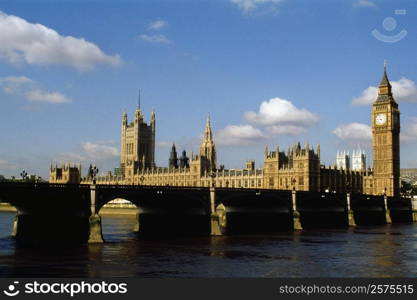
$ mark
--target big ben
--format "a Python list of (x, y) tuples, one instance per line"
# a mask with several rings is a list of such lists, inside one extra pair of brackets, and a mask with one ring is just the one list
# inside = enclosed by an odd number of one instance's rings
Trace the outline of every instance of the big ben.
[(374, 194), (385, 194), (388, 196), (398, 196), (400, 185), (399, 181), (400, 173), (400, 146), (399, 142), (400, 128), (400, 113), (396, 102), (392, 94), (392, 88), (387, 75), (386, 66), (384, 66), (384, 71), (382, 79), (379, 86), (378, 96), (373, 105), (371, 117), (372, 127), (374, 164), (373, 162), (373, 175), (374, 179), (373, 190)]

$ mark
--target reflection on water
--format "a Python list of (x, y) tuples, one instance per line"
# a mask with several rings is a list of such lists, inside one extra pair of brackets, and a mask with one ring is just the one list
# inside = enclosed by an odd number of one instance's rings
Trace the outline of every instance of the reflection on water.
[(24, 248), (15, 244), (9, 237), (14, 213), (0, 212), (0, 277), (164, 277), (413, 277), (417, 276), (417, 225), (393, 225), (344, 229), (307, 231), (274, 235), (254, 236), (178, 238), (153, 240), (138, 239), (132, 230), (134, 225), (134, 216), (103, 216), (103, 232), (106, 243), (102, 244), (73, 247), (50, 247)]

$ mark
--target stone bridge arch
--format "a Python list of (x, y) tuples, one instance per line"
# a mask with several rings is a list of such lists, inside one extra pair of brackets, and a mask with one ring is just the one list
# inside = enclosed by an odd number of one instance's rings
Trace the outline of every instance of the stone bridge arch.
[(139, 208), (161, 208), (165, 207), (171, 210), (186, 208), (192, 209), (195, 208), (208, 213), (210, 208), (209, 192), (208, 189), (199, 189), (164, 187), (129, 186), (114, 186), (104, 185), (102, 186), (96, 185), (96, 198), (95, 205), (96, 211), (99, 211), (104, 205), (117, 198), (125, 199), (136, 205)]
[(58, 243), (75, 241), (83, 242), (88, 240), (88, 231), (89, 227), (88, 218), (90, 214), (89, 190), (88, 187), (77, 185), (65, 185), (44, 183), (20, 182), (8, 182), (0, 184), (0, 201), (8, 202), (17, 208), (17, 214), (14, 223), (14, 236), (20, 241), (34, 243), (41, 242)]
[(173, 187), (122, 186), (97, 185), (95, 188), (95, 211), (97, 212), (106, 204), (116, 198), (126, 199), (138, 207), (137, 220), (137, 224), (136, 228), (139, 233), (144, 235), (149, 233), (154, 234), (180, 235), (184, 234), (201, 232), (206, 234), (209, 229), (210, 206), (209, 191), (208, 189)]
[(215, 205), (215, 213), (218, 217), (221, 234), (248, 233), (271, 233), (290, 229), (292, 225), (291, 220), (291, 191), (283, 191), (260, 189), (240, 189), (216, 188)]

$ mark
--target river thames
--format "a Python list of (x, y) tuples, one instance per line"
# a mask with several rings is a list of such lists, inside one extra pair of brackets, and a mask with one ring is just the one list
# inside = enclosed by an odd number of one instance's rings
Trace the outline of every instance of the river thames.
[(0, 212), (0, 277), (98, 277), (199, 278), (320, 277), (417, 277), (417, 224), (392, 225), (326, 230), (314, 230), (257, 236), (201, 237), (194, 237), (151, 240), (138, 239), (133, 232), (134, 215), (107, 215), (103, 217), (103, 233), (106, 243), (102, 244), (78, 246), (63, 246), (55, 245), (28, 247), (18, 246), (10, 236), (14, 212)]

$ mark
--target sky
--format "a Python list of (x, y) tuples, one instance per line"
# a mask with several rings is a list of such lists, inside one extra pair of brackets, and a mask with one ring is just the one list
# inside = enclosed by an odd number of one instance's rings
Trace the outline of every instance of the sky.
[(219, 163), (229, 168), (242, 168), (246, 159), (255, 159), (257, 168), (262, 166), (264, 147), (285, 149), (298, 141), (311, 147), (321, 144), (321, 159), (323, 164), (334, 164), (337, 150), (365, 149), (369, 167), (372, 163), (370, 117), (371, 106), (376, 97), (376, 88), (382, 76), (385, 61), (401, 113), (401, 167), (417, 167), (415, 148), (417, 144), (417, 1), (385, 0), (224, 0), (86, 1), (74, 0), (0, 1), (0, 174), (17, 177), (22, 170), (48, 178), (50, 164), (66, 162), (82, 163), (84, 173), (90, 163), (96, 164), (100, 171), (113, 170), (119, 163), (121, 116), (125, 110), (131, 120), (138, 101), (138, 91), (141, 90), (141, 108), (147, 122), (153, 109), (156, 114), (156, 157), (158, 166), (167, 166), (171, 144), (175, 142), (179, 151), (198, 152), (206, 118), (210, 113)]

